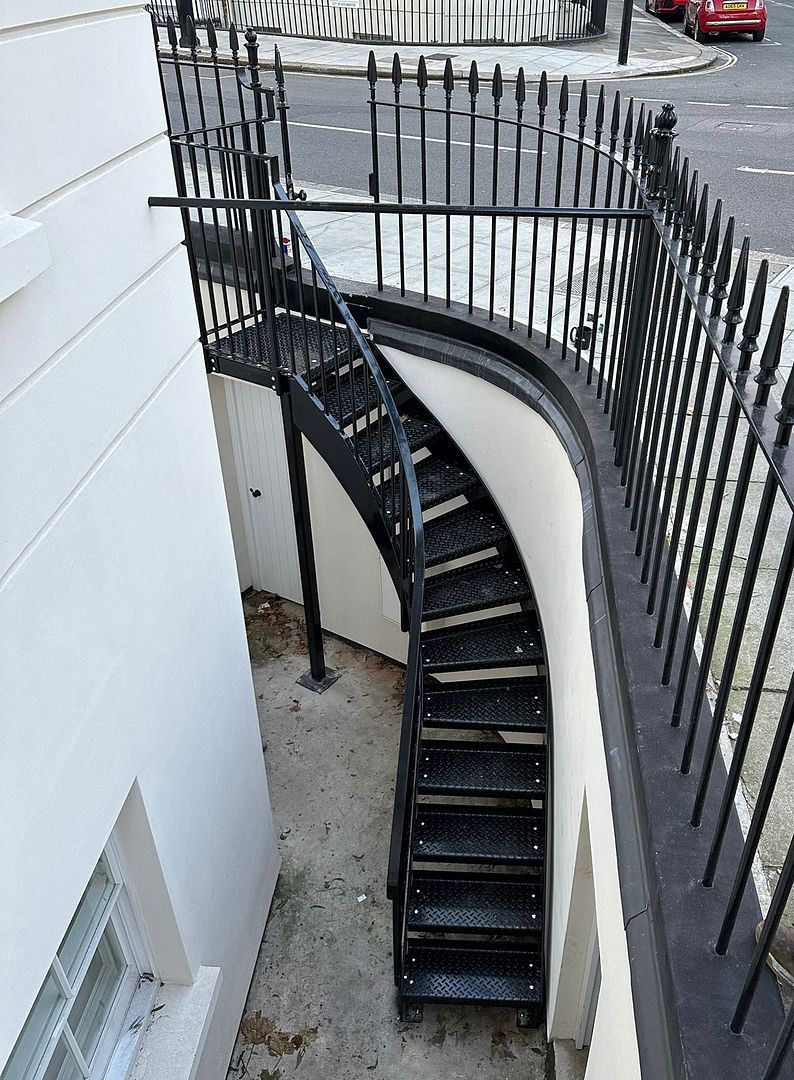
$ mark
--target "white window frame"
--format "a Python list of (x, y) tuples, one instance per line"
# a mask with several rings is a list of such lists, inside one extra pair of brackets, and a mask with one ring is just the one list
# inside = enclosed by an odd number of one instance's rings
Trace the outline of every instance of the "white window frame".
[[(42, 1080), (62, 1037), (86, 1080), (102, 1080), (106, 1077), (122, 1077), (127, 1075), (139, 1041), (136, 1033), (143, 1031), (160, 983), (154, 976), (149, 952), (124, 881), (124, 873), (116, 845), (111, 838), (101, 856), (112, 882), (112, 890), (88, 942), (84, 945), (79, 967), (70, 981), (56, 952), (46, 977), (52, 975), (63, 999), (59, 1015), (36, 1067), (24, 1080)], [(114, 932), (127, 968), (118, 984), (90, 1063), (86, 1061), (69, 1026), (71, 1011), (88, 969), (100, 946), (103, 935), (110, 924)]]

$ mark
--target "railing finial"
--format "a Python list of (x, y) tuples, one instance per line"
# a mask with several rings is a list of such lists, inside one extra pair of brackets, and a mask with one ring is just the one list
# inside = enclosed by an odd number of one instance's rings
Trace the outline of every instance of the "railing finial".
[(749, 258), (749, 236), (744, 236), (728, 299), (726, 312), (723, 318), (726, 328), (723, 340), (727, 345), (734, 341), (737, 326), (742, 322), (741, 310), (744, 305)]
[(232, 20), (229, 27), (229, 46), (235, 63), (239, 52), (239, 41), (237, 29), (235, 24)]
[(710, 282), (715, 273), (715, 265), (718, 253), (719, 235), (721, 225), (722, 199), (717, 199), (715, 205), (704, 249), (703, 260), (701, 272), (700, 296), (708, 295)]
[(548, 105), (548, 83), (547, 74), (545, 68), (541, 73), (538, 89), (537, 103), (539, 116), (544, 116)]
[(732, 215), (728, 220), (722, 247), (715, 269), (713, 287), (710, 294), (713, 300), (711, 312), (711, 318), (718, 317), (723, 300), (728, 296), (727, 286), (730, 279), (733, 239), (735, 222)]
[(274, 47), (274, 68), (276, 83), (279, 90), (282, 91), (285, 89), (285, 82), (283, 66), (280, 50), (277, 44)]
[(477, 61), (472, 59), (468, 79), (468, 92), (473, 106), (475, 105), (479, 92), (479, 78)]
[(689, 274), (696, 275), (698, 264), (703, 255), (706, 236), (709, 194), (709, 186), (706, 182), (703, 187), (692, 234), (692, 240), (689, 252), (690, 259)]
[(620, 121), (621, 99), (620, 92), (618, 89), (614, 94), (610, 125), (610, 135), (611, 149), (613, 154), (620, 134)]
[(173, 53), (176, 57), (178, 50), (178, 38), (175, 25), (173, 18), (169, 15), (166, 21), (167, 38)]
[(564, 75), (560, 86), (559, 103), (560, 123), (561, 129), (564, 128), (565, 121), (569, 106), (569, 87), (568, 76)]
[(207, 40), (212, 59), (215, 60), (217, 56), (218, 45), (217, 40), (217, 36), (213, 21), (211, 19), (207, 21), (206, 26)]
[(526, 86), (525, 75), (523, 66), (520, 66), (517, 74), (515, 90), (515, 98), (517, 109), (522, 112), (526, 101)]
[(503, 94), (503, 83), (501, 66), (498, 62), (495, 64), (492, 81), (492, 95), (495, 102), (499, 102)]
[(580, 128), (583, 129), (587, 119), (588, 111), (588, 88), (587, 81), (583, 80), (581, 84), (578, 107), (578, 117)]
[(391, 76), (391, 80), (396, 92), (398, 92), (403, 80), (399, 53), (395, 52), (393, 58)]
[[(779, 447), (788, 447), (790, 440), (791, 430), (794, 425), (794, 368), (789, 375), (781, 400), (782, 407), (775, 417), (779, 425), (775, 445)], [(776, 355), (779, 363), (785, 331), (789, 293), (789, 289), (786, 285), (781, 290), (779, 298), (764, 348), (764, 354), (769, 350), (771, 355)]]
[[(747, 371), (750, 366), (752, 354), (758, 350), (757, 338), (761, 330), (762, 318), (768, 275), (768, 260), (764, 259), (760, 265), (759, 272), (754, 284), (743, 328), (742, 339), (738, 347), (740, 355), (739, 371)], [(770, 385), (774, 384), (777, 380), (773, 373), (775, 365), (769, 363), (769, 357), (762, 356), (761, 363), (762, 370), (756, 378), (759, 388), (756, 404), (761, 405), (766, 404)], [(771, 381), (765, 377), (772, 373)], [(766, 392), (762, 393), (765, 386)]]
[(595, 119), (595, 132), (597, 140), (603, 130), (605, 115), (605, 86), (601, 84), (598, 95)]
[(378, 71), (376, 58), (373, 50), (370, 50), (368, 59), (367, 72), (367, 79), (373, 91), (377, 82), (378, 76)]
[(424, 55), (420, 56), (417, 68), (417, 87), (423, 94), (426, 90), (428, 85), (428, 77), (426, 63)]
[(450, 57), (447, 57), (445, 63), (442, 83), (448, 102), (450, 101), (454, 90), (454, 76), (452, 64)]

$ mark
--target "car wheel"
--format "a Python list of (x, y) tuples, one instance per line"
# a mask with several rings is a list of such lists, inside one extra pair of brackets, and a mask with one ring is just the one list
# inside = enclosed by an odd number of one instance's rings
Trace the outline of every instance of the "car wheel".
[(752, 33), (752, 38), (754, 42), (759, 42), (763, 41), (765, 34), (765, 29), (761, 29)]
[(691, 36), (692, 33), (690, 25), (685, 16), (684, 21), (683, 31), (686, 36)]
[(698, 42), (702, 44), (707, 43), (708, 39), (708, 34), (698, 28), (695, 35)]

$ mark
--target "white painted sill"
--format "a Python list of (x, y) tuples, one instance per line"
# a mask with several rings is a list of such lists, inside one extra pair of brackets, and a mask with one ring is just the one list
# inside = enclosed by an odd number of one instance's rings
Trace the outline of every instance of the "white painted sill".
[(0, 303), (17, 292), (51, 266), (52, 261), (44, 228), (40, 222), (33, 221), (7, 214), (0, 213)]
[(193, 1080), (196, 1074), (221, 987), (222, 977), (221, 969), (216, 967), (201, 967), (194, 983), (188, 986), (165, 984), (160, 987), (149, 1024), (144, 1033), (132, 1068), (129, 1074), (130, 1080)]

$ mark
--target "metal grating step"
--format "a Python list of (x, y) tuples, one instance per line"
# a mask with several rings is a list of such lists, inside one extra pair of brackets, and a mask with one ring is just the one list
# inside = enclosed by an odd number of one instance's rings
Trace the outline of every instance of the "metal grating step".
[(423, 740), (419, 748), (417, 786), (419, 794), (462, 795), (492, 797), (543, 798), (546, 790), (546, 747), (496, 743), (431, 740)]
[(458, 933), (530, 934), (542, 931), (543, 891), (540, 881), (533, 878), (491, 874), (446, 874), (439, 872), (413, 871), (408, 898), (408, 929), (415, 932)]
[(425, 550), (426, 566), (431, 567), (472, 554), (503, 543), (509, 538), (509, 532), (497, 511), (486, 500), (460, 507), (443, 516), (433, 519), (425, 524)]
[(540, 676), (524, 678), (445, 683), (425, 681), (423, 720), (424, 727), (546, 732), (547, 696), (545, 677)]
[(536, 665), (543, 662), (542, 640), (535, 614), (523, 612), (427, 632), (422, 637), (422, 662), (426, 672), (448, 672), (517, 666)]
[[(340, 379), (338, 385), (334, 378), (326, 379), (326, 389), (325, 404), (327, 412), (338, 422), (341, 428), (345, 428), (356, 418), (372, 411), (378, 406), (379, 394), (374, 376), (366, 365), (360, 365), (354, 369), (353, 379), (346, 377)], [(401, 385), (399, 381), (393, 378), (387, 380), (390, 391), (394, 394)], [(315, 382), (313, 389), (316, 395), (322, 396), (322, 387)]]
[[(422, 509), (426, 510), (476, 489), (481, 484), (477, 476), (457, 463), (452, 463), (431, 455), (417, 463), (415, 469)], [(391, 484), (387, 478), (381, 486), (384, 490), (382, 503), (384, 515), (389, 517), (394, 509), (399, 513), (400, 499), (400, 487), (399, 483)]]
[(511, 946), (428, 942), (411, 938), (407, 944), (405, 975), (401, 989), (403, 997), (418, 1002), (465, 1002), (519, 1006), (540, 1002), (542, 989), (540, 949)]
[[(373, 424), (357, 433), (353, 442), (354, 451), (364, 467), (372, 473), (379, 471), (382, 461), (386, 469), (390, 465), (392, 449), (392, 432), (390, 420), (386, 419)], [(432, 443), (441, 434), (441, 427), (430, 421), (409, 416), (404, 418), (402, 422), (409, 446), (412, 453)]]
[(464, 806), (429, 804), (419, 804), (416, 808), (413, 842), (413, 859), (428, 861), (528, 865), (541, 865), (544, 857), (544, 829), (542, 812), (537, 810), (484, 806)]
[[(293, 354), (297, 374), (305, 375), (308, 366), (319, 372), (321, 358), (327, 370), (332, 369), (334, 352), (339, 358), (340, 365), (348, 364), (350, 357), (356, 358), (360, 355), (355, 343), (348, 343), (346, 331), (337, 326), (335, 336), (328, 324), (320, 323), (319, 328), (316, 320), (308, 318), (304, 321), (298, 316), (280, 312), (275, 317), (276, 337), (281, 370), (289, 371)], [(255, 367), (269, 369), (272, 365), (272, 353), (267, 324), (264, 320), (235, 332), (228, 337), (211, 346), (210, 352), (222, 356), (228, 356)]]
[(427, 621), (520, 602), (531, 598), (531, 592), (523, 572), (512, 559), (498, 555), (488, 559), (477, 562), (428, 578), (425, 585), (423, 620)]

